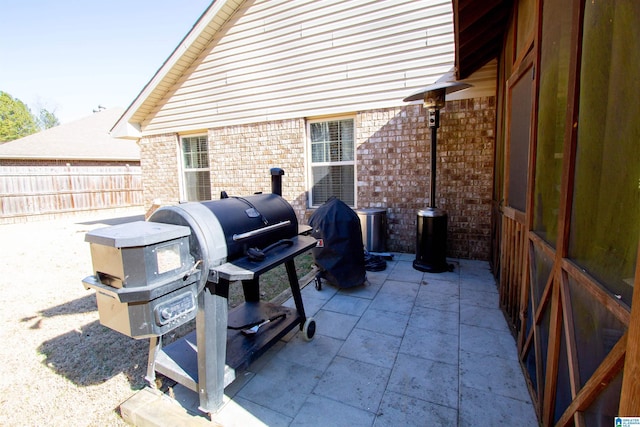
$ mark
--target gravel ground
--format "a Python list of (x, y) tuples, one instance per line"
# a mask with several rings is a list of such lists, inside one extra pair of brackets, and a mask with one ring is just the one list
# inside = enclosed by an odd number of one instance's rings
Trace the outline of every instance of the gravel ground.
[(0, 298), (2, 302), (0, 336), (0, 426), (121, 426), (126, 425), (119, 416), (118, 406), (143, 386), (149, 340), (135, 340), (100, 325), (93, 291), (84, 289), (81, 280), (92, 273), (89, 244), (84, 242), (85, 233), (90, 230), (113, 224), (115, 218), (126, 217), (130, 220), (141, 218), (142, 210), (130, 210), (117, 212), (77, 216), (67, 219), (6, 225), (0, 225)]

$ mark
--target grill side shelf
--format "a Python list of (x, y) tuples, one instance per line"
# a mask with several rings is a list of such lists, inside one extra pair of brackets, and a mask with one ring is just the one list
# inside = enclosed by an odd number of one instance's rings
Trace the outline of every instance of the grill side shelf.
[(268, 254), (264, 260), (259, 262), (253, 261), (246, 256), (230, 262), (212, 268), (216, 271), (218, 280), (222, 279), (230, 282), (241, 280), (251, 280), (281, 264), (292, 259), (306, 251), (316, 246), (316, 239), (312, 237), (300, 235), (293, 238), (293, 244), (290, 246), (283, 246), (274, 250)]

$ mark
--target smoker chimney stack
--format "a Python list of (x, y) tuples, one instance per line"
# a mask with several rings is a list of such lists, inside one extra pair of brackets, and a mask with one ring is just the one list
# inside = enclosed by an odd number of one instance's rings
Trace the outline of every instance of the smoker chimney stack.
[(282, 178), (281, 178), (284, 174), (284, 170), (280, 168), (271, 168), (270, 171), (271, 175), (272, 193), (277, 195), (282, 196)]

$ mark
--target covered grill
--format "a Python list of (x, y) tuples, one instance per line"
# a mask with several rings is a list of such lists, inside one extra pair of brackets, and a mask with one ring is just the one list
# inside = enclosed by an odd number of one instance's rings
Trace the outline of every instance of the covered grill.
[[(90, 242), (94, 274), (83, 280), (85, 287), (96, 289), (101, 324), (134, 338), (151, 338), (147, 382), (155, 387), (155, 373), (159, 372), (198, 392), (202, 411), (211, 413), (222, 405), (223, 388), (235, 379), (235, 370), (245, 367), (296, 326), (300, 326), (306, 339), (312, 339), (316, 323), (305, 315), (294, 263), (295, 257), (316, 245), (315, 238), (298, 234), (298, 224), (294, 209), (280, 196), (282, 169), (272, 169), (272, 193), (238, 197), (226, 197), (220, 200), (187, 203), (159, 208), (146, 222), (140, 221), (96, 230), (87, 234), (86, 241)], [(281, 264), (285, 264), (296, 309), (259, 301), (259, 275)], [(162, 335), (196, 317), (196, 331), (162, 349)], [(228, 313), (228, 295), (230, 282), (242, 281), (246, 302)]]
[(338, 198), (332, 197), (320, 207), (310, 216), (309, 224), (312, 228), (312, 234), (319, 242), (316, 248), (312, 250), (315, 262), (319, 269), (316, 279), (316, 289), (321, 290), (321, 278), (335, 286), (341, 288), (348, 288), (364, 284), (366, 279), (365, 260), (364, 250), (360, 219), (352, 209)]

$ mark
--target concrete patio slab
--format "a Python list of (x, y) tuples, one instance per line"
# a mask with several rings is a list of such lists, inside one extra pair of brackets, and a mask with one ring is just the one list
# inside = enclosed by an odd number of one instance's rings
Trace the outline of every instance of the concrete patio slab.
[(376, 414), (389, 380), (391, 369), (385, 368), (356, 360), (346, 358), (338, 355), (324, 373), (313, 394), (330, 398), (348, 405)]
[[(537, 420), (517, 357), (515, 341), (498, 306), (498, 292), (487, 263), (478, 261), (450, 260), (455, 271), (436, 274), (422, 273), (412, 268), (412, 255), (395, 253), (384, 272), (367, 272), (367, 285), (341, 290), (325, 283), (319, 291), (312, 283), (302, 290), (306, 313), (317, 320), (317, 334), (311, 342), (304, 341), (299, 334), (291, 333), (250, 366), (248, 372), (225, 389), (225, 405), (211, 419), (224, 426), (482, 426), (503, 425), (538, 426)], [(179, 394), (191, 394), (197, 407), (197, 394), (182, 388)], [(293, 306), (292, 300), (283, 305)]]

